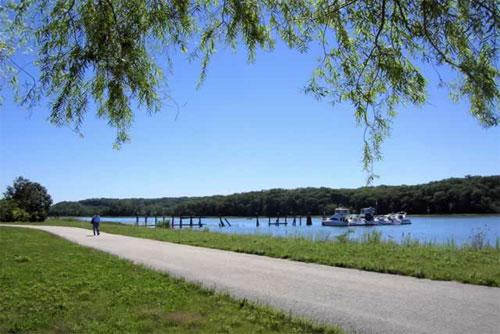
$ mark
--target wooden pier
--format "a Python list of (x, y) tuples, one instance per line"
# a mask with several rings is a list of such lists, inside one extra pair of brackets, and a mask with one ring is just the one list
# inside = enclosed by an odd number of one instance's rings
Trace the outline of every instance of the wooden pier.
[(193, 220), (197, 218), (193, 216), (181, 216), (179, 217), (179, 221), (176, 225), (175, 221), (175, 217), (172, 217), (171, 226), (172, 228), (179, 227), (177, 228), (190, 227), (198, 227), (200, 228), (207, 224), (202, 224), (202, 217), (198, 216), (197, 222)]
[[(196, 216), (192, 215), (186, 216), (171, 216), (170, 222), (166, 221), (165, 216), (161, 217), (160, 225), (159, 222), (158, 216), (154, 215), (153, 217), (137, 215), (135, 224), (136, 226), (153, 227), (175, 228), (194, 227), (198, 227), (200, 228), (208, 224), (202, 222), (202, 216)], [(302, 215), (298, 216), (292, 213), (291, 215), (279, 216), (274, 217), (268, 216), (268, 226), (282, 226), (280, 225), (288, 226), (289, 224), (292, 226), (297, 226), (297, 222), (302, 227)], [(228, 219), (221, 216), (219, 216), (219, 227), (230, 227), (232, 226)], [(260, 227), (261, 223), (260, 217), (256, 213), (255, 220), (256, 227)], [(309, 226), (312, 225), (312, 219), (310, 215), (307, 215), (305, 225)], [(154, 218), (154, 224), (150, 223), (148, 224), (148, 218)], [(144, 223), (143, 225), (139, 223), (143, 219)]]
[(278, 216), (273, 223), (272, 221), (271, 223), (271, 219), (269, 216), (268, 225), (268, 226), (272, 226), (273, 225), (275, 226), (286, 225), (284, 226), (288, 225), (287, 218), (285, 215), (284, 220), (283, 222), (280, 222), (280, 217)]

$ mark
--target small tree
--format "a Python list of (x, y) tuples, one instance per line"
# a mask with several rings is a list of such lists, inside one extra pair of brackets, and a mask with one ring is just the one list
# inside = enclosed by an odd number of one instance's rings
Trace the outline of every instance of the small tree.
[[(2, 207), (11, 208), (12, 215), (6, 215), (6, 218), (12, 218), (9, 220), (25, 220), (23, 219), (16, 219), (16, 217), (21, 218), (25, 216), (22, 211), (23, 211), (27, 214), (30, 221), (44, 221), (47, 217), (52, 200), (45, 187), (36, 182), (32, 182), (22, 177), (18, 177), (14, 182), (13, 186), (9, 186), (4, 194), (4, 201), (6, 201)], [(17, 209), (16, 214), (14, 214), (14, 209)]]

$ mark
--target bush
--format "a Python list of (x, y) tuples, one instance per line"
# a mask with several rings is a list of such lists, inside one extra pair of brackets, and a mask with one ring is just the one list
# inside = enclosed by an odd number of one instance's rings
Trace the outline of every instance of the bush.
[(2, 199), (0, 202), (0, 221), (6, 222), (21, 221), (29, 221), (29, 214), (24, 210), (18, 207), (17, 203), (15, 201), (6, 199)]

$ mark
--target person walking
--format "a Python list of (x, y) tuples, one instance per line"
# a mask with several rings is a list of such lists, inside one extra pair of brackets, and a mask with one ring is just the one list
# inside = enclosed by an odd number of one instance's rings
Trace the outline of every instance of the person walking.
[(92, 217), (91, 222), (93, 226), (93, 232), (94, 236), (96, 235), (100, 235), (99, 227), (100, 225), (100, 216), (97, 214)]

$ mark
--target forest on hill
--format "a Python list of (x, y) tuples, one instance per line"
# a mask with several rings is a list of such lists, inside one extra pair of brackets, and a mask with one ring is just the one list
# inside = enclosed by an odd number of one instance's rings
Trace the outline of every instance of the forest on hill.
[(451, 178), (419, 185), (413, 185), (364, 187), (355, 189), (333, 189), (324, 187), (318, 188), (276, 189), (239, 193), (224, 196), (219, 195), (200, 197), (172, 197), (153, 199), (134, 198), (126, 199), (90, 199), (73, 202), (67, 201), (58, 203), (52, 206), (49, 215), (54, 216), (88, 216), (98, 213), (103, 216), (125, 216), (146, 215), (153, 216), (190, 215), (213, 216), (251, 216), (304, 215), (309, 214), (313, 215), (330, 214), (338, 207), (346, 207), (357, 213), (361, 208), (371, 206), (376, 208), (379, 214), (397, 211), (405, 211), (411, 214), (449, 214), (472, 213), (500, 213), (500, 175), (495, 176), (467, 176), (463, 178)]

